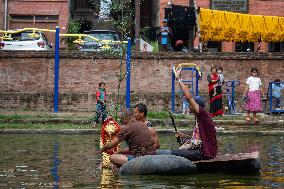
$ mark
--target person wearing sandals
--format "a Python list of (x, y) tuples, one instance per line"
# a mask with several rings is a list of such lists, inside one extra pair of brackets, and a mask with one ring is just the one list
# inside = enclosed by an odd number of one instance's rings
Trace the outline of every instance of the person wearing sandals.
[(262, 95), (263, 95), (262, 87), (262, 83), (260, 78), (258, 76), (258, 69), (256, 68), (252, 68), (251, 71), (251, 76), (247, 79), (246, 83), (246, 87), (243, 95), (243, 99), (246, 99), (245, 109), (247, 112), (246, 118), (246, 122), (249, 123), (251, 121), (250, 114), (252, 111), (253, 115), (253, 120), (255, 124), (259, 123), (259, 121), (256, 116), (257, 112), (261, 112), (262, 111), (261, 96)]

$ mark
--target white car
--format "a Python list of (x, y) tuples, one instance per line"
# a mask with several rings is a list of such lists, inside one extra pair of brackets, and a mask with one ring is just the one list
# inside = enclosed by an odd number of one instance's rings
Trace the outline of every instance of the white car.
[(36, 32), (34, 33), (31, 31), (25, 31), (23, 32), (11, 34), (11, 39), (5, 39), (5, 38), (1, 41), (0, 42), (0, 50), (28, 50), (43, 51), (47, 51), (51, 50), (52, 46), (52, 44), (48, 42), (47, 38), (45, 37), (44, 33), (40, 32)]

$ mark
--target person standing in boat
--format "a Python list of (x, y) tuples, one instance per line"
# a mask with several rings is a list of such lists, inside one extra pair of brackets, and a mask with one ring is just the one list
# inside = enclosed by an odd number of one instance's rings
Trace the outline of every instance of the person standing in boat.
[(147, 155), (155, 155), (156, 151), (154, 142), (151, 138), (150, 130), (148, 128), (146, 124), (136, 120), (134, 116), (133, 111), (129, 110), (122, 111), (121, 120), (124, 125), (121, 129), (117, 135), (113, 140), (105, 144), (101, 149), (101, 153), (107, 150), (111, 149), (116, 146), (122, 141), (126, 141), (128, 147), (128, 151), (126, 152), (119, 151), (109, 157), (111, 162), (119, 167), (128, 161), (136, 157)]

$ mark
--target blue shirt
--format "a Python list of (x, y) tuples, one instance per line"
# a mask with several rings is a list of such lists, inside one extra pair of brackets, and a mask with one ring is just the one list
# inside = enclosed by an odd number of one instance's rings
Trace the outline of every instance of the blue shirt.
[(284, 89), (284, 85), (282, 84), (277, 84), (273, 83), (272, 86), (272, 96), (276, 98), (280, 98), (281, 96), (281, 90)]

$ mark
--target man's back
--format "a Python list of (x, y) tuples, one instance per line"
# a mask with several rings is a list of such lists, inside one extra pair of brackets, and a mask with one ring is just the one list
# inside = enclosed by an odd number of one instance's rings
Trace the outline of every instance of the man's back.
[(137, 121), (133, 121), (122, 128), (117, 137), (120, 141), (126, 141), (129, 147), (129, 149), (130, 153), (137, 157), (137, 156), (141, 156), (151, 154), (155, 154), (155, 149), (153, 140), (151, 140), (151, 134), (148, 127), (144, 123)]

